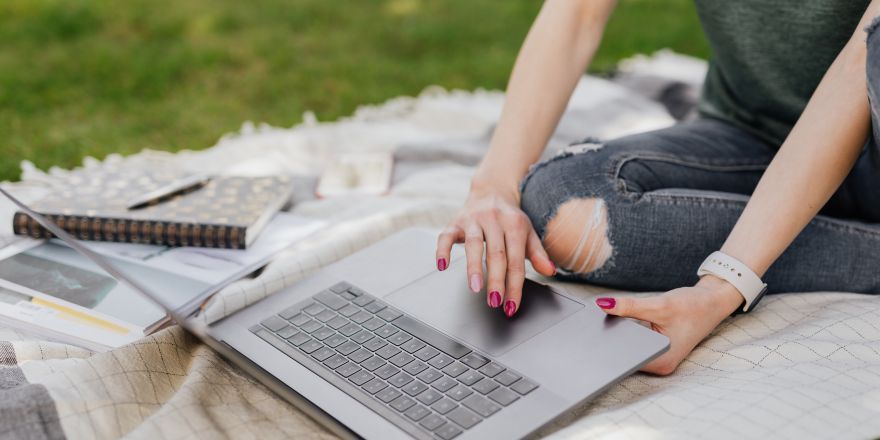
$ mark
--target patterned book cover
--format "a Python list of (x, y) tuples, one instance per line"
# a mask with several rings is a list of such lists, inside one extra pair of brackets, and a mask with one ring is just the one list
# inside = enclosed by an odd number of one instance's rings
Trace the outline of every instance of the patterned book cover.
[[(84, 169), (73, 172), (47, 197), (33, 204), (32, 208), (50, 219), (73, 235), (84, 240), (217, 248), (244, 249), (254, 240), (271, 217), (289, 201), (292, 193), (292, 180), (285, 176), (255, 177), (217, 176), (204, 185), (156, 204), (133, 210), (126, 209), (130, 200), (185, 177), (184, 173), (174, 170), (144, 172), (127, 169)], [(13, 219), (15, 233), (36, 238), (46, 238), (52, 235), (23, 212), (17, 212)]]

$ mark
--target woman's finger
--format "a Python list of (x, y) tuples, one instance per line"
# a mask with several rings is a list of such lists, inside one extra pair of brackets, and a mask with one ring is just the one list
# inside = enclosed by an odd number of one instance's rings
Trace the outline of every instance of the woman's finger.
[(546, 276), (551, 276), (555, 275), (557, 270), (556, 266), (547, 253), (540, 239), (534, 229), (530, 227), (527, 244), (526, 251), (534, 269), (539, 273)]
[(520, 224), (515, 228), (507, 228), (505, 231), (505, 241), (507, 248), (507, 274), (506, 293), (504, 297), (504, 311), (507, 316), (511, 317), (518, 311), (522, 298), (522, 289), (525, 278), (525, 252), (528, 234), (527, 229), (528, 225), (524, 224)]
[(449, 266), (451, 250), (454, 244), (462, 242), (464, 239), (464, 232), (458, 225), (449, 225), (438, 237), (435, 255), (437, 268), (440, 272), (444, 270)]
[(483, 283), (482, 278), (483, 261), (484, 239), (483, 231), (477, 223), (472, 222), (465, 227), (465, 248), (467, 264), (468, 285), (473, 292), (478, 293), (482, 288)]
[(484, 234), (486, 242), (487, 288), (487, 302), (490, 307), (496, 308), (501, 305), (505, 290), (505, 281), (507, 270), (507, 251), (505, 241), (505, 233), (500, 225), (494, 217), (483, 220), (481, 224)]
[(610, 315), (633, 318), (650, 322), (654, 324), (662, 324), (663, 319), (666, 315), (665, 304), (665, 298), (661, 296), (647, 297), (639, 298), (624, 296), (619, 297), (600, 297), (595, 300), (596, 304), (605, 312)]

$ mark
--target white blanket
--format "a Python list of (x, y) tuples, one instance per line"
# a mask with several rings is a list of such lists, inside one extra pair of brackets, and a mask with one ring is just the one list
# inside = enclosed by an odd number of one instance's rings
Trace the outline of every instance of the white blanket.
[[(769, 296), (752, 314), (728, 319), (671, 376), (662, 378), (637, 373), (541, 432), (545, 435), (572, 438), (860, 438), (880, 436), (880, 301), (875, 297), (840, 293), (794, 293)], [(112, 157), (102, 163), (89, 159), (84, 166), (162, 166), (170, 161), (196, 171), (244, 174), (297, 173), (302, 184), (293, 212), (328, 220), (330, 228), (293, 247), (256, 278), (239, 282), (225, 289), (208, 308), (207, 319), (217, 319), (265, 297), (317, 269), (407, 226), (442, 227), (464, 200), (474, 165), (483, 152), (504, 100), (501, 92), (448, 92), (432, 87), (416, 98), (397, 98), (377, 107), (364, 107), (349, 119), (321, 124), (308, 114), (304, 124), (288, 129), (246, 124), (239, 133), (226, 136), (212, 149), (174, 154), (147, 152), (126, 158)], [(331, 438), (329, 433), (176, 328), (113, 351), (95, 354), (60, 344), (38, 340), (14, 329), (0, 329), (0, 356), (0, 393), (5, 405), (0, 413), (0, 433), (38, 437), (116, 438), (240, 437), (245, 438)], [(697, 90), (706, 66), (701, 62), (666, 53), (623, 63), (617, 83), (588, 76), (581, 81), (547, 153), (583, 137), (607, 138), (674, 124), (666, 107), (654, 100), (674, 80)], [(392, 193), (386, 196), (314, 200), (311, 196), (315, 173), (339, 151), (395, 151), (398, 165)], [(26, 199), (38, 198), (63, 170), (42, 173), (25, 163), (24, 179), (13, 188)], [(557, 282), (555, 286), (588, 299), (601, 291), (594, 287)], [(11, 206), (0, 203), (0, 227), (7, 228)]]

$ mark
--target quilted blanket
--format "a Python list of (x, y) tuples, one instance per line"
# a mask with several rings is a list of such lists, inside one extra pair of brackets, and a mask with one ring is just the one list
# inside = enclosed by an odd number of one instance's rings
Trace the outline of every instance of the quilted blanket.
[[(218, 319), (274, 293), (323, 266), (408, 226), (441, 228), (464, 200), (473, 168), (485, 150), (505, 97), (501, 92), (480, 90), (468, 92), (427, 88), (419, 97), (394, 99), (380, 105), (363, 107), (349, 118), (325, 123), (306, 113), (305, 122), (290, 129), (248, 124), (207, 150), (174, 154), (145, 151), (137, 155), (85, 161), (83, 167), (162, 167), (172, 163), (194, 171), (243, 174), (294, 173), (299, 183), (292, 212), (325, 220), (329, 227), (286, 250), (257, 276), (228, 286), (208, 305), (206, 319)], [(866, 438), (880, 435), (880, 298), (846, 293), (784, 293), (766, 298), (754, 313), (727, 319), (669, 378), (636, 373), (544, 429), (539, 435), (566, 438)], [(333, 438), (332, 434), (175, 326), (117, 350), (95, 353), (0, 326), (0, 438), (32, 438)], [(546, 154), (587, 137), (607, 138), (667, 126), (690, 116), (706, 68), (703, 62), (665, 52), (624, 62), (612, 79), (582, 78)], [(338, 153), (351, 151), (391, 151), (397, 162), (392, 193), (381, 197), (314, 199), (315, 171)], [(26, 201), (40, 197), (65, 170), (42, 172), (25, 162), (22, 182), (6, 185)], [(588, 300), (603, 290), (590, 286), (552, 281), (556, 287)], [(0, 202), (0, 247), (14, 240), (9, 230), (12, 207)]]

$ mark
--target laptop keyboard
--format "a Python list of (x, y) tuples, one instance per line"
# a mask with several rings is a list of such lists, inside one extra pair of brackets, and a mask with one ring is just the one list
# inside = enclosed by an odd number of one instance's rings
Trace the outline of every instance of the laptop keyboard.
[(249, 329), (256, 335), (412, 435), (424, 438), (452, 439), (509, 406), (538, 387), (535, 382), (408, 316), (351, 284), (342, 282), (316, 294), (311, 298), (267, 318)]

